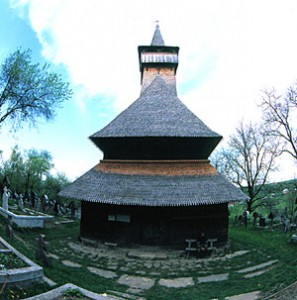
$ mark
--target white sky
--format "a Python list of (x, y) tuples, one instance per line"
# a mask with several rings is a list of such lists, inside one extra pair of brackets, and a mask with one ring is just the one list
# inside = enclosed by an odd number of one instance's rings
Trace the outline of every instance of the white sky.
[[(102, 157), (100, 151), (86, 138), (99, 130), (130, 104), (138, 98), (140, 90), (140, 76), (138, 62), (137, 46), (150, 44), (155, 26), (155, 20), (159, 20), (160, 27), (166, 46), (180, 46), (179, 64), (177, 76), (179, 98), (204, 122), (212, 129), (227, 138), (234, 130), (241, 119), (254, 120), (258, 118), (260, 110), (257, 106), (263, 89), (273, 87), (281, 92), (297, 80), (297, 43), (296, 39), (297, 19), (297, 1), (241, 1), (153, 0), (149, 1), (139, 0), (116, 1), (112, 0), (12, 0), (10, 13), (22, 18), (30, 28), (38, 42), (42, 56), (62, 70), (66, 80), (70, 81), (75, 93), (74, 97), (59, 113), (56, 119), (50, 124), (41, 124), (38, 130), (26, 128), (11, 139), (6, 139), (5, 144), (8, 149), (16, 142), (25, 148), (47, 149), (53, 154), (56, 169), (74, 179), (92, 167)], [(281, 172), (276, 175), (277, 181), (292, 178), (297, 174), (291, 160), (283, 160)], [(25, 41), (24, 48), (31, 47)]]

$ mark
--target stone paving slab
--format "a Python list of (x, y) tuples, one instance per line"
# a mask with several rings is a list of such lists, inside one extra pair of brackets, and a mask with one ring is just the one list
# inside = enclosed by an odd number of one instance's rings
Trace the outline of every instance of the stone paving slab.
[(223, 274), (218, 274), (201, 277), (198, 277), (198, 283), (215, 282), (227, 280), (229, 279), (229, 273), (221, 273)]
[(244, 255), (250, 252), (250, 250), (239, 250), (241, 251), (236, 251), (233, 253), (225, 255), (224, 257), (229, 259), (232, 258)]
[(71, 267), (78, 268), (82, 267), (82, 265), (68, 260), (63, 260), (62, 263), (66, 266)]
[(43, 275), (42, 280), (46, 283), (51, 287), (55, 286), (56, 285), (58, 284), (49, 278), (45, 276), (44, 277)]
[(252, 292), (246, 293), (233, 296), (227, 297), (226, 296), (225, 300), (253, 300), (260, 299), (260, 293), (262, 292), (258, 291), (254, 291)]
[(141, 297), (138, 295), (142, 295), (144, 292), (145, 291), (140, 289), (134, 288), (128, 288), (126, 292), (131, 294), (136, 296), (133, 296), (136, 298), (133, 298), (138, 300), (142, 299), (146, 299)]
[(161, 252), (146, 252), (138, 250), (133, 250), (128, 252), (127, 256), (131, 258), (147, 259), (152, 260), (163, 260), (167, 259), (167, 255), (165, 253)]
[(88, 270), (92, 273), (99, 276), (106, 278), (110, 278), (110, 279), (118, 277), (118, 276), (115, 272), (101, 269), (93, 267), (87, 267)]
[(181, 277), (183, 278), (167, 279), (160, 279), (159, 281), (159, 285), (164, 286), (170, 288), (180, 288), (184, 287), (193, 286), (194, 284), (193, 278), (191, 277)]
[(49, 256), (54, 259), (58, 260), (59, 258), (60, 257), (52, 253), (50, 253)]
[(134, 288), (146, 290), (151, 288), (155, 284), (155, 280), (150, 278), (145, 277), (131, 276), (124, 274), (119, 278), (117, 282), (120, 284), (129, 286), (130, 288)]
[(279, 261), (277, 260), (273, 260), (260, 264), (256, 265), (246, 268), (242, 269), (237, 271), (237, 273), (247, 273), (255, 271), (261, 269), (265, 268), (272, 265), (273, 264), (274, 264)]
[(242, 277), (246, 278), (252, 278), (263, 274), (271, 270), (271, 268), (268, 268), (254, 272), (246, 274)]

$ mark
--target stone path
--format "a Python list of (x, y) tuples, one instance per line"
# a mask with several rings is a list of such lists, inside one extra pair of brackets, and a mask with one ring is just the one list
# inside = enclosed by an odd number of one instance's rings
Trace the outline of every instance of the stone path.
[(184, 278), (166, 279), (160, 279), (159, 281), (159, 285), (164, 286), (170, 288), (181, 288), (195, 285), (192, 277), (182, 277)]
[[(271, 270), (272, 268), (271, 266), (278, 262), (278, 260), (271, 260), (264, 263), (256, 265), (246, 268), (239, 270), (236, 272), (241, 274), (244, 273), (245, 275), (242, 277), (246, 278), (250, 278), (258, 276), (263, 274)], [(246, 272), (247, 274), (245, 274)]]
[[(71, 260), (63, 260), (62, 263), (68, 267), (77, 268), (81, 268), (85, 267), (92, 273), (98, 276), (118, 281), (116, 282), (127, 287), (126, 293), (139, 297), (144, 294), (147, 290), (157, 285), (172, 289), (189, 287), (206, 283), (225, 281), (229, 280), (231, 274), (237, 273), (244, 279), (255, 277), (269, 271), (277, 264), (278, 260), (269, 260), (259, 264), (247, 267), (248, 262), (243, 259), (237, 271), (232, 268), (228, 273), (228, 264), (232, 259), (247, 255), (250, 250), (244, 250), (238, 251), (222, 256), (215, 256), (208, 258), (199, 259), (193, 258), (187, 259), (181, 255), (182, 251), (165, 251), (165, 249), (153, 251), (141, 248), (137, 249), (124, 249), (116, 248), (111, 250), (99, 244), (96, 248), (71, 242), (68, 244), (71, 251), (75, 253), (74, 257), (87, 256), (90, 260), (89, 266), (83, 266)], [(230, 295), (226, 300), (253, 300), (258, 299), (260, 291), (253, 292), (234, 296)], [(218, 266), (225, 269), (227, 272), (215, 274), (212, 273)], [(196, 277), (186, 275), (196, 273)], [(53, 255), (53, 259), (60, 257)], [(65, 248), (64, 251), (70, 251)]]
[(68, 260), (63, 260), (62, 263), (67, 266), (69, 267), (78, 268), (82, 267), (83, 266), (79, 264)]
[(166, 259), (168, 258), (166, 254), (162, 252), (145, 252), (138, 250), (131, 250), (133, 251), (128, 252), (127, 256), (133, 258), (145, 259), (156, 260), (161, 260)]
[(232, 258), (244, 255), (248, 253), (250, 251), (248, 250), (239, 250), (241, 251), (237, 251), (233, 253), (225, 255), (225, 258), (231, 259)]
[(106, 270), (100, 269), (93, 267), (87, 267), (87, 268), (90, 272), (102, 277), (107, 278), (115, 278), (119, 276), (114, 272)]
[(260, 291), (253, 291), (255, 292), (246, 293), (224, 298), (227, 300), (253, 300), (260, 299)]
[(277, 262), (279, 261), (277, 260), (270, 260), (270, 261), (260, 264), (246, 268), (236, 271), (239, 273), (247, 273), (256, 271), (260, 269), (263, 269), (276, 263)]
[(229, 276), (229, 273), (225, 273), (221, 274), (211, 275), (203, 277), (198, 277), (198, 283), (213, 282), (228, 280)]
[(271, 268), (266, 268), (268, 269), (265, 269), (255, 272), (250, 273), (243, 276), (245, 278), (250, 278), (258, 276), (263, 274), (269, 271), (270, 271)]
[(58, 284), (49, 278), (45, 276), (43, 276), (42, 280), (50, 286), (51, 287), (53, 287)]
[(130, 287), (131, 288), (136, 288), (141, 290), (145, 290), (149, 289), (154, 286), (155, 282), (155, 280), (150, 278), (144, 277), (130, 276), (125, 274), (120, 277), (117, 282), (120, 284), (126, 285)]

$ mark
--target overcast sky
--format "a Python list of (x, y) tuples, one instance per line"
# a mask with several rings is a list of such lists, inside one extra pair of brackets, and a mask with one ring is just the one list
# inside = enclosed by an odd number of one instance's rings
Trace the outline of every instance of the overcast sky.
[[(157, 19), (166, 45), (180, 47), (179, 64), (177, 75), (178, 91), (179, 98), (206, 124), (213, 130), (224, 136), (225, 141), (241, 120), (257, 120), (260, 112), (258, 105), (262, 90), (274, 87), (280, 94), (297, 80), (297, 1), (232, 1), (162, 0), (128, 0), (124, 1), (106, 0), (0, 0), (0, 57), (1, 61), (18, 47), (33, 49), (34, 62), (51, 62), (54, 71), (62, 74), (65, 81), (70, 82), (74, 92), (73, 98), (64, 105), (53, 122), (39, 124), (38, 129), (24, 127), (12, 137), (8, 137), (8, 128), (2, 128), (0, 139), (0, 149), (4, 150), (6, 157), (13, 145), (18, 144), (23, 149), (35, 148), (48, 150), (52, 154), (57, 172), (63, 172), (72, 180), (92, 167), (102, 158), (102, 154), (88, 138), (92, 134), (107, 124), (121, 111), (138, 98), (140, 91), (140, 78), (137, 49), (138, 45), (149, 45), (151, 41)], [(296, 177), (295, 167), (290, 160), (285, 160), (275, 179), (280, 180)]]

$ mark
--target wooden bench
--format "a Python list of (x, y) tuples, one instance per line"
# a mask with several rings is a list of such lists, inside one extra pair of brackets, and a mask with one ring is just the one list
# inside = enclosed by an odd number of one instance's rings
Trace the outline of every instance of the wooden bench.
[(218, 239), (216, 238), (212, 238), (214, 239), (208, 239), (207, 242), (207, 249), (215, 252), (217, 251), (217, 249), (215, 245), (214, 247), (214, 243), (217, 242)]
[[(197, 239), (185, 239), (185, 241), (187, 244), (185, 249), (187, 259), (190, 255), (190, 253), (198, 253), (200, 250), (200, 245)], [(217, 247), (213, 244), (219, 240), (216, 238), (210, 238), (212, 239), (207, 239), (206, 246), (207, 244), (207, 250), (209, 250), (213, 252), (215, 252), (217, 251)]]
[(185, 249), (187, 258), (189, 257), (191, 252), (197, 252), (198, 250), (197, 244), (197, 240), (195, 239), (185, 239), (185, 241), (187, 244), (186, 248)]

